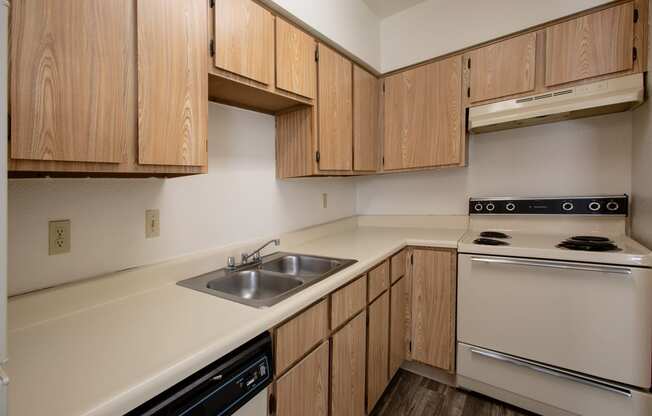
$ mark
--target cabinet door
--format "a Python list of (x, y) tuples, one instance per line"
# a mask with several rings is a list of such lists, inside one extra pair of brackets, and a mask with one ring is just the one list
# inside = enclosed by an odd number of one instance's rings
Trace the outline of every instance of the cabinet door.
[(320, 154), (319, 169), (324, 170), (352, 170), (352, 142), (353, 138), (352, 121), (352, 62), (323, 44), (319, 44), (318, 80), (319, 150)]
[(390, 170), (453, 165), (462, 163), (463, 144), (461, 93), (461, 56), (455, 56), (450, 58), (401, 72), (385, 79), (384, 112), (384, 170)]
[(369, 414), (382, 394), (389, 381), (388, 365), (389, 355), (389, 292), (387, 291), (368, 307), (368, 335), (367, 378), (367, 411)]
[(207, 34), (206, 5), (205, 0), (138, 0), (137, 5), (138, 47), (138, 118), (139, 164), (201, 166), (207, 163), (207, 113), (208, 109), (207, 76)]
[(546, 71), (545, 82), (546, 86), (550, 86), (627, 70), (633, 68), (633, 52), (634, 40), (633, 3), (630, 2), (549, 27), (546, 31)]
[(267, 85), (273, 83), (274, 73), (274, 16), (267, 10), (251, 0), (216, 0), (215, 7), (215, 54), (214, 63), (216, 67), (226, 70)]
[(359, 171), (377, 171), (379, 162), (379, 130), (378, 126), (379, 100), (380, 82), (374, 75), (355, 65), (353, 65), (353, 116), (354, 170)]
[(390, 298), (390, 333), (389, 378), (391, 379), (396, 373), (403, 362), (408, 357), (410, 325), (410, 277), (404, 276), (391, 287)]
[(470, 102), (477, 102), (532, 91), (535, 87), (535, 67), (536, 33), (530, 33), (490, 45), (470, 52)]
[(365, 391), (366, 363), (365, 359), (366, 347), (366, 312), (363, 311), (332, 336), (331, 391), (331, 415), (344, 416), (365, 416)]
[(282, 19), (276, 17), (276, 87), (309, 98), (315, 98), (316, 92), (317, 69), (315, 57), (316, 45), (314, 38)]
[(452, 372), (454, 367), (455, 289), (455, 255), (453, 251), (443, 251), (414, 249), (413, 254), (412, 285), (412, 358), (417, 361)]
[(126, 161), (127, 143), (135, 138), (135, 48), (134, 3), (129, 0), (106, 1), (102, 0), (46, 0), (38, 1), (12, 0), (11, 17), (11, 133), (11, 157), (17, 159), (118, 163)]
[(329, 344), (327, 340), (285, 374), (278, 379), (276, 384), (277, 406), (276, 416), (303, 416), (307, 415), (322, 416), (328, 416), (328, 393), (329, 371)]

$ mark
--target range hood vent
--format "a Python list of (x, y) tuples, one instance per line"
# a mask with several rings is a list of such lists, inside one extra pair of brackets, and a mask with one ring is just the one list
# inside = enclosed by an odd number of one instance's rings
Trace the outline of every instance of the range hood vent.
[(527, 126), (629, 110), (639, 105), (644, 99), (644, 84), (643, 73), (625, 76), (548, 92), (533, 96), (499, 102), (470, 108), (469, 113), (469, 131), (479, 133)]

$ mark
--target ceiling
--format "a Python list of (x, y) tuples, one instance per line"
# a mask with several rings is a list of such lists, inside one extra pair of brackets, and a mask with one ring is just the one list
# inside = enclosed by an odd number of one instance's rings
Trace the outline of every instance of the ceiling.
[(384, 18), (390, 16), (424, 1), (426, 0), (363, 0), (375, 14), (381, 18)]

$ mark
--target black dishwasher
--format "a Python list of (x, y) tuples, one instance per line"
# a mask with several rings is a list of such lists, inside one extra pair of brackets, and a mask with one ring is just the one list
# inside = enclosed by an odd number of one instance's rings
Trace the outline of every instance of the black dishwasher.
[(127, 413), (126, 416), (228, 416), (234, 413), (271, 383), (273, 375), (272, 343), (270, 334), (265, 332), (242, 346), (183, 380), (167, 390), (133, 410)]

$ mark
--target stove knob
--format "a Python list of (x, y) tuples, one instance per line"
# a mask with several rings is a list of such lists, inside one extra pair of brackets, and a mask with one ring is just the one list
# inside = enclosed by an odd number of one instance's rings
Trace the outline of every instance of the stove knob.
[(474, 209), (477, 213), (478, 212), (482, 211), (483, 207), (484, 206), (480, 203), (476, 203), (474, 207)]
[(569, 202), (564, 202), (562, 205), (562, 209), (567, 212), (573, 210), (574, 206), (573, 203)]
[(488, 203), (486, 206), (487, 211), (492, 212), (494, 211), (495, 207), (496, 206), (492, 203)]
[(600, 210), (601, 206), (601, 205), (599, 202), (593, 201), (588, 206), (591, 211), (595, 212)]
[(618, 203), (614, 201), (611, 201), (606, 204), (606, 208), (610, 211), (616, 211), (619, 209), (619, 205)]
[(516, 205), (514, 203), (510, 202), (511, 203), (507, 203), (505, 208), (506, 208), (507, 211), (512, 212), (516, 209)]

